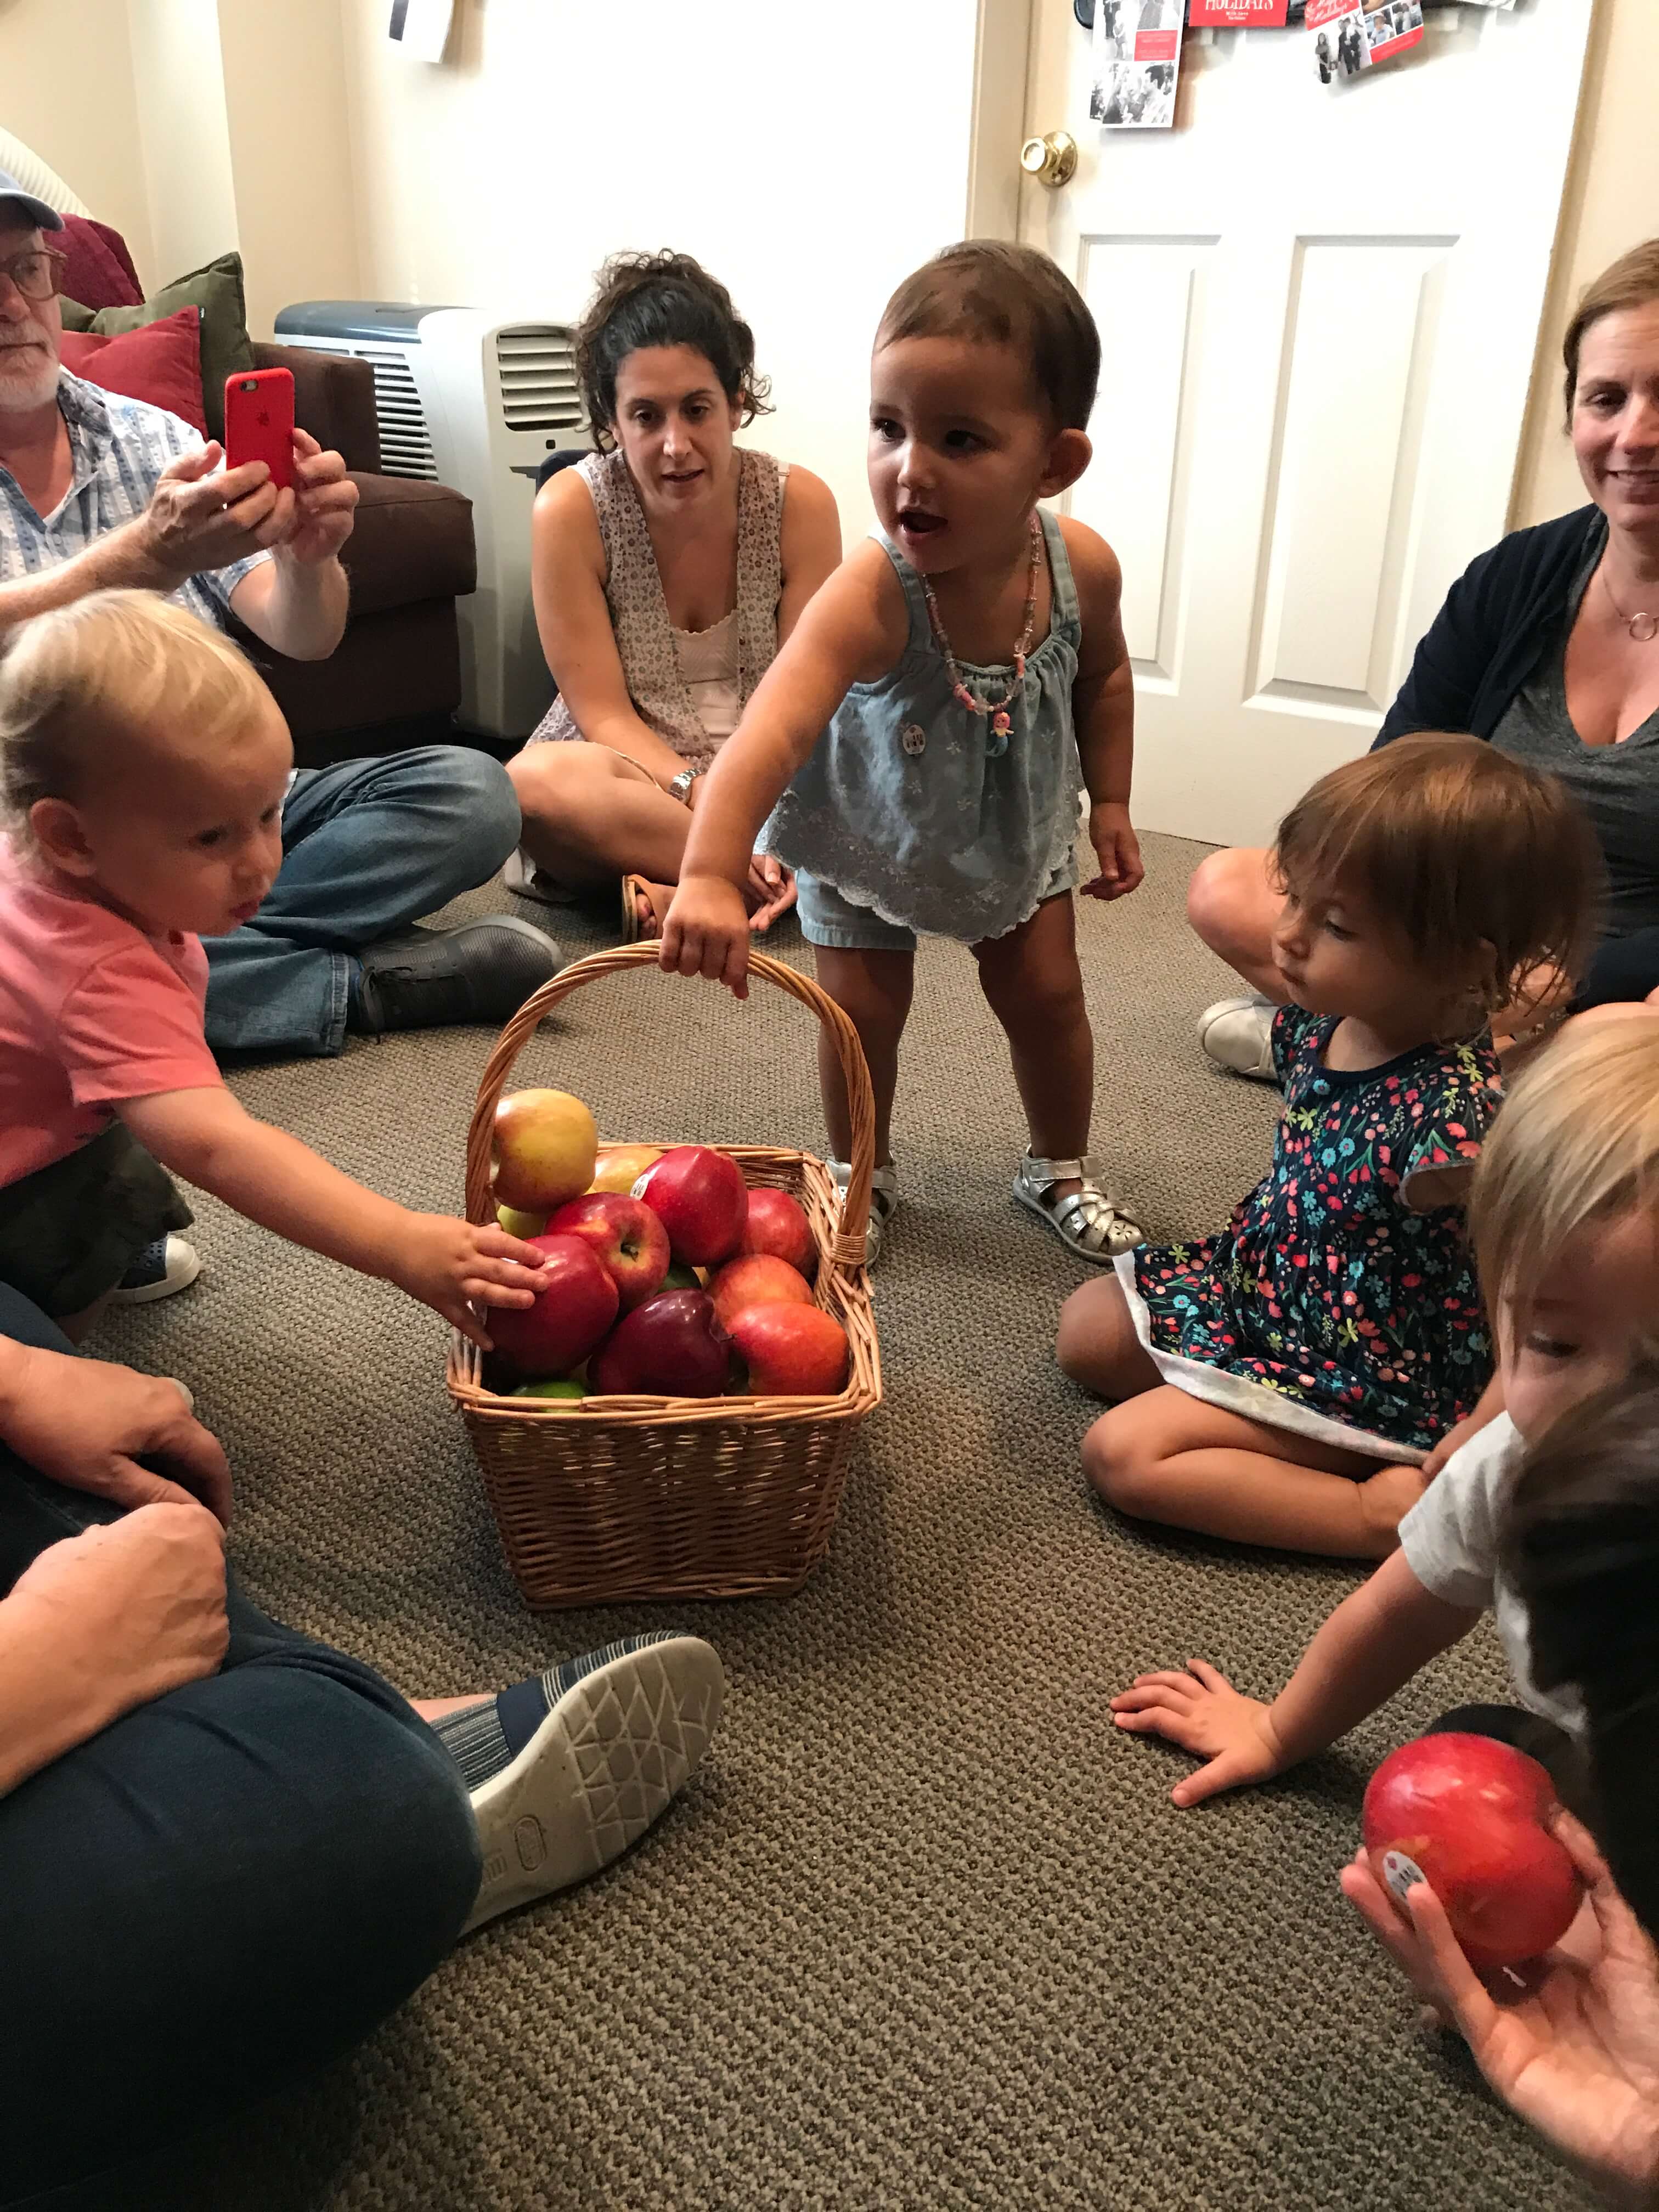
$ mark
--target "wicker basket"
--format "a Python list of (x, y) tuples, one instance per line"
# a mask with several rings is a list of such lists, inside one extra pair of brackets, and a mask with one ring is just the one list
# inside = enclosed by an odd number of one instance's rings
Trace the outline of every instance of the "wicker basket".
[[(509, 1566), (528, 1605), (543, 1608), (623, 1600), (781, 1595), (797, 1591), (828, 1551), (855, 1427), (880, 1401), (879, 1360), (863, 1249), (873, 1155), (873, 1112), (867, 1071), (853, 1024), (811, 980), (768, 957), (751, 955), (750, 976), (784, 990), (817, 1016), (838, 1054), (851, 1102), (853, 1171), (845, 1213), (858, 1232), (842, 1236), (841, 1198), (823, 1163), (799, 1151), (726, 1146), (750, 1184), (784, 1188), (803, 1205), (819, 1250), (815, 1299), (845, 1326), (852, 1350), (848, 1385), (836, 1397), (721, 1397), (714, 1400), (616, 1395), (568, 1401), (505, 1398), (483, 1387), (480, 1352), (455, 1333), (448, 1361), (447, 1386), (467, 1425)], [(595, 954), (568, 967), (529, 999), (503, 1031), (480, 1082), (468, 1143), (467, 1218), (477, 1224), (494, 1219), (489, 1180), (495, 1111), (516, 1056), (544, 1014), (585, 985), (624, 970), (656, 969), (656, 947), (646, 944)]]

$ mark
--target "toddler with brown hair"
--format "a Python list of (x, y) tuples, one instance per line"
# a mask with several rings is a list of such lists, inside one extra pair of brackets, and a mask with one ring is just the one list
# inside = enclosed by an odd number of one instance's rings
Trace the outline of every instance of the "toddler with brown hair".
[(1117, 1404), (1090, 1429), (1082, 1452), (1091, 1482), (1121, 1511), (1231, 1539), (1341, 1556), (1382, 1558), (1425, 1483), (1419, 1462), (1474, 1407), (1490, 1374), (1492, 1351), (1460, 1208), (1500, 1090), (1487, 1019), (1526, 970), (1547, 961), (1571, 973), (1593, 931), (1601, 860), (1589, 821), (1559, 783), (1469, 738), (1424, 734), (1345, 765), (1318, 782), (1284, 819), (1274, 853), (1285, 898), (1273, 955), (1292, 1001), (1277, 1014), (1273, 1043), (1286, 1101), (1271, 1170), (1218, 1236), (1133, 1253), (1066, 1302), (1058, 1352), (1067, 1374)]

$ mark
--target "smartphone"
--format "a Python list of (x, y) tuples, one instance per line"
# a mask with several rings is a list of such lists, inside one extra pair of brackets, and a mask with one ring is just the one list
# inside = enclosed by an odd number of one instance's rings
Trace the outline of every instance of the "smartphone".
[(278, 489), (292, 486), (294, 470), (295, 389), (293, 374), (284, 368), (272, 368), (228, 376), (224, 392), (225, 451), (227, 469), (255, 461), (266, 462), (271, 482)]

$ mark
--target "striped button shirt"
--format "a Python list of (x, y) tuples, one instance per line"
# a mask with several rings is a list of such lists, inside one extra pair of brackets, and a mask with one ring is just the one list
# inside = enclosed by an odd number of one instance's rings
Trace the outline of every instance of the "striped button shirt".
[[(42, 520), (8, 470), (0, 465), (0, 582), (9, 582), (52, 568), (88, 549), (96, 539), (144, 513), (163, 471), (176, 457), (200, 448), (205, 441), (192, 427), (162, 408), (125, 396), (109, 393), (60, 368), (58, 397), (71, 447), (71, 481), (64, 498), (51, 515)], [(203, 620), (222, 629), (234, 589), (252, 568), (273, 556), (264, 551), (190, 578), (172, 596)]]

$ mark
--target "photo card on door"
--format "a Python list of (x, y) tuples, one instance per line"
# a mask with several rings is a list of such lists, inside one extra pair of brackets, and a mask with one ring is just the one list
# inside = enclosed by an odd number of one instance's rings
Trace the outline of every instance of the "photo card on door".
[(1187, 21), (1188, 27), (1281, 28), (1287, 24), (1290, 0), (1188, 0)]
[(1106, 128), (1165, 129), (1172, 126), (1182, 35), (1182, 0), (1096, 0), (1091, 118)]
[(1315, 40), (1315, 58), (1322, 84), (1349, 81), (1378, 64), (1391, 61), (1420, 42), (1425, 33), (1421, 0), (1384, 0), (1384, 4), (1367, 10), (1357, 6), (1321, 23)]

